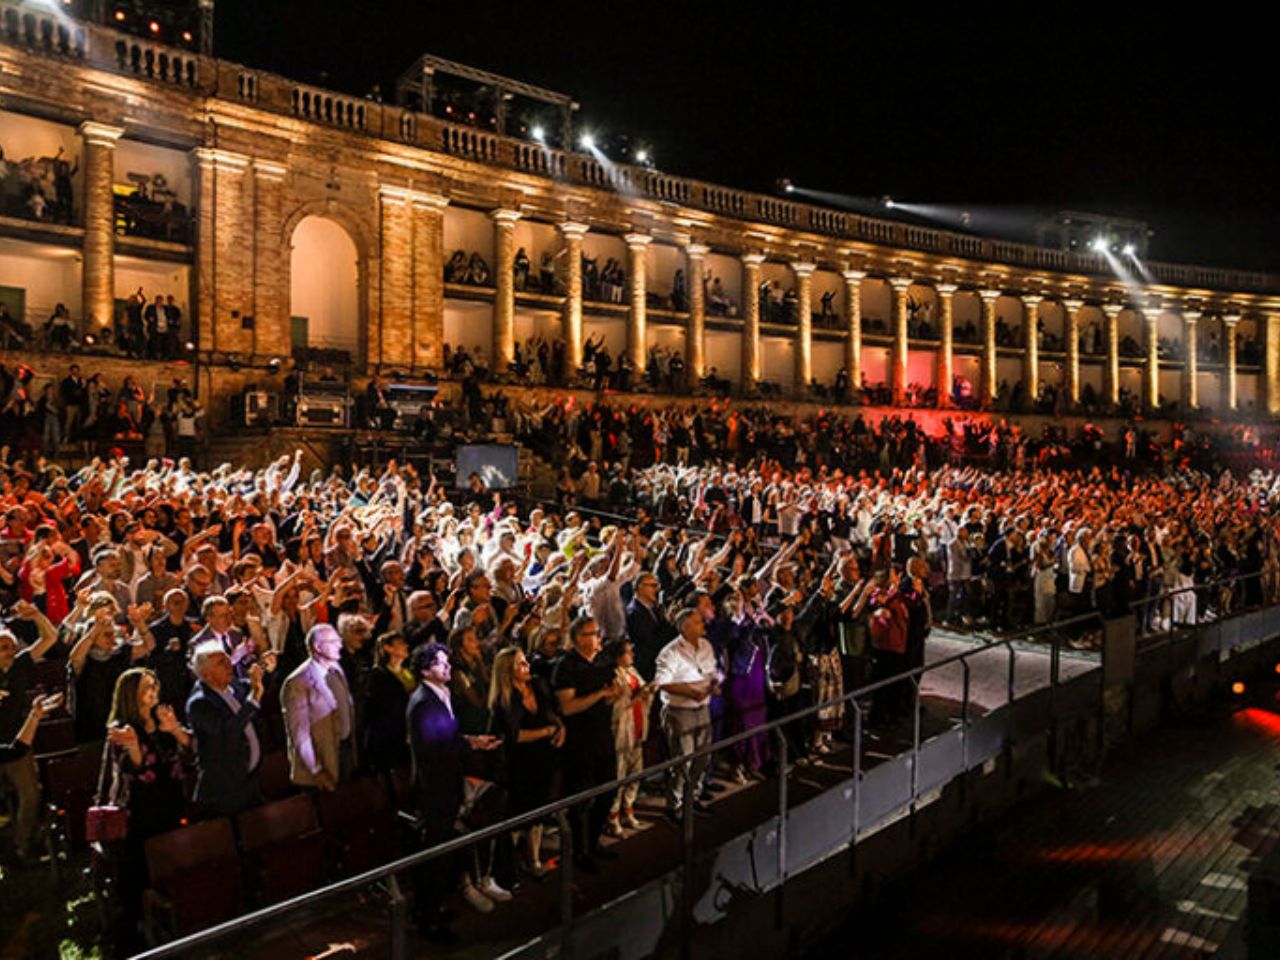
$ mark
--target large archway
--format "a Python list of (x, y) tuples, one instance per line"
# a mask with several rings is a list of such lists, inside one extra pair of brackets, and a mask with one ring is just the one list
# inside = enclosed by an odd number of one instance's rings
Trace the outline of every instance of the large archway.
[(363, 339), (360, 304), (359, 253), (355, 242), (345, 228), (335, 220), (320, 215), (306, 215), (298, 222), (292, 233), (290, 244), (290, 311), (292, 330), (292, 345), (348, 351), (354, 362), (359, 363), (363, 355)]

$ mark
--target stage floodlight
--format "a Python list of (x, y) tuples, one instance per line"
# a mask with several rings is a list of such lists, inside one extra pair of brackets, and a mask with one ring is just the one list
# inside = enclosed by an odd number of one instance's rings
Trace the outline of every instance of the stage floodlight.
[(1101, 253), (1107, 251), (1107, 243), (1105, 239), (1101, 237), (1096, 237), (1091, 243), (1091, 249), (1096, 252)]
[(545, 139), (545, 133), (544, 128), (540, 125), (535, 125), (530, 132), (530, 134), (533, 140), (539, 143), (543, 143)]
[(595, 149), (595, 141), (593, 136), (589, 133), (583, 132), (579, 138), (579, 143), (582, 148), (589, 151)]
[(647, 149), (641, 149), (636, 152), (635, 157), (636, 162), (642, 164), (647, 164), (649, 160), (649, 155)]
[(1128, 257), (1134, 257), (1136, 254), (1136, 247), (1131, 243), (1127, 243), (1123, 248), (1124, 255)]

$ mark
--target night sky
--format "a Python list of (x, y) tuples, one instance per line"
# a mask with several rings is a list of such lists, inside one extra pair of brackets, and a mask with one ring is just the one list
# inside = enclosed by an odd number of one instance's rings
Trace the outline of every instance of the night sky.
[(961, 4), (962, 12), (935, 14), (918, 5), (821, 4), (507, 3), (322, 0), (217, 0), (216, 52), (226, 58), (361, 95), (377, 82), (390, 94), (395, 77), (421, 53), (435, 54), (572, 95), (581, 103), (583, 123), (651, 145), (660, 170), (769, 193), (778, 179), (832, 193), (950, 206), (1000, 216), (1013, 233), (1040, 214), (1070, 208), (1145, 219), (1154, 227), (1153, 259), (1280, 271), (1280, 187), (1277, 183), (1275, 56), (1269, 29), (1236, 20), (1226, 8), (1198, 7), (1204, 20), (1169, 19), (1174, 7), (1153, 8), (1147, 17), (1070, 5), (1027, 4), (990, 14), (977, 4)]

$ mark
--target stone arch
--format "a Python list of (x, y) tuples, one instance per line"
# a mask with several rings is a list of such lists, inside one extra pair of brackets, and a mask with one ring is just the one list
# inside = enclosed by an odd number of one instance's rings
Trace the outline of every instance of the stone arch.
[[(335, 248), (328, 250), (336, 270), (346, 270), (346, 256), (355, 252), (355, 272), (353, 282), (353, 300), (353, 315), (349, 321), (356, 328), (346, 335), (333, 336), (333, 331), (322, 325), (307, 331), (307, 346), (343, 348), (351, 353), (353, 365), (363, 367), (369, 354), (370, 318), (376, 316), (375, 308), (370, 301), (372, 286), (370, 278), (374, 273), (377, 253), (376, 237), (362, 216), (331, 198), (299, 204), (285, 219), (280, 234), (281, 251), (280, 262), (286, 272), (284, 287), (289, 293), (289, 316), (300, 316), (294, 305), (298, 292), (294, 290), (294, 248), (299, 228), (311, 221), (329, 226), (319, 228), (321, 233), (328, 233), (329, 243), (341, 245), (343, 237), (350, 245), (345, 255)], [(333, 293), (341, 300), (349, 294), (338, 289)]]
[(307, 347), (346, 350), (356, 366), (362, 366), (367, 355), (369, 310), (368, 296), (369, 258), (362, 248), (358, 234), (354, 235), (342, 218), (316, 212), (292, 216), (286, 220), (287, 256), (281, 257), (288, 270), (289, 312), (290, 318), (308, 318), (304, 335), (300, 330), (295, 339), (304, 339)]

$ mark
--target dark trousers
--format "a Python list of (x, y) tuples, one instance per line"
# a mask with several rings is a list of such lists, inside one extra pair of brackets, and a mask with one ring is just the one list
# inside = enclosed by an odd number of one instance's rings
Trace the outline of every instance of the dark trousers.
[[(616, 778), (616, 751), (610, 741), (606, 744), (589, 744), (569, 752), (566, 758), (566, 791), (571, 795), (610, 782)], [(613, 797), (607, 792), (587, 803), (578, 805), (572, 812), (571, 820), (575, 855), (589, 853), (599, 847), (602, 833), (607, 822)]]
[[(881, 727), (893, 725), (909, 712), (912, 701), (912, 684), (906, 679), (879, 689), (874, 692), (870, 719), (873, 726)], [(873, 652), (872, 683), (876, 683), (902, 673), (908, 668), (906, 655), (878, 649)]]
[[(439, 923), (447, 899), (457, 887), (462, 867), (458, 854), (448, 854), (416, 867), (413, 874), (415, 893), (414, 914), (420, 922), (426, 924)], [(431, 848), (454, 838), (455, 832), (453, 821), (447, 818), (424, 819), (420, 827), (420, 837), (422, 849)]]

